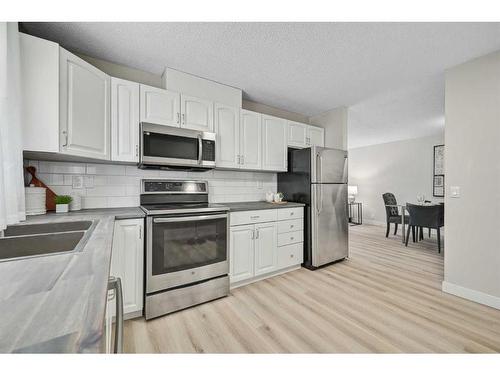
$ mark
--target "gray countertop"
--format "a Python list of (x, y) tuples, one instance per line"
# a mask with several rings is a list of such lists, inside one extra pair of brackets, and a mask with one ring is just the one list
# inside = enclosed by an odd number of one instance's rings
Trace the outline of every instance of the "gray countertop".
[(290, 202), (279, 204), (269, 203), (265, 201), (259, 201), (257, 202), (244, 202), (224, 203), (223, 205), (230, 208), (230, 212), (243, 211), (255, 210), (276, 209), (291, 208), (298, 207), (302, 207), (306, 205), (302, 203)]
[(115, 219), (140, 218), (145, 216), (139, 207), (130, 208), (85, 210), (63, 214), (50, 214), (30, 217), (22, 224), (87, 220), (97, 220), (97, 224), (84, 248), (80, 252), (65, 253), (0, 262), (0, 353), (13, 352), (50, 353), (101, 352), (103, 348), (105, 310), (114, 224)]

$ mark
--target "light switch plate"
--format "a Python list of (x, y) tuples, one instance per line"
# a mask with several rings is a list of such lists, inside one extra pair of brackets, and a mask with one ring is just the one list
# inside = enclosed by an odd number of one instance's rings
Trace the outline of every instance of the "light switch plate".
[(450, 186), (450, 197), (453, 198), (459, 198), (460, 196), (460, 187), (458, 186)]
[(72, 188), (75, 189), (79, 189), (83, 188), (83, 176), (73, 176), (72, 179)]

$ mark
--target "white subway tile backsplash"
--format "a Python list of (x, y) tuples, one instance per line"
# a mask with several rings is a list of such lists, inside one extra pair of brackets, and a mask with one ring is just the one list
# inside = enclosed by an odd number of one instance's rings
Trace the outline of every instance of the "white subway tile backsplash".
[[(277, 192), (277, 175), (274, 173), (212, 170), (204, 172), (169, 171), (157, 170), (143, 170), (133, 166), (105, 164), (52, 162), (25, 160), (25, 165), (32, 165), (39, 168), (40, 175), (57, 194), (81, 194), (83, 208), (97, 208), (139, 206), (140, 184), (142, 178), (184, 179), (203, 180), (209, 181), (209, 202), (217, 203), (265, 200), (265, 195), (267, 191)], [(83, 176), (84, 189), (72, 189), (73, 177)]]
[(100, 164), (87, 164), (86, 169), (86, 173), (90, 175), (125, 175), (125, 166), (123, 165)]
[(46, 161), (39, 161), (39, 165), (38, 170), (39, 173), (49, 173), (53, 174), (57, 173), (66, 174), (85, 174), (86, 172), (85, 163), (56, 162)]

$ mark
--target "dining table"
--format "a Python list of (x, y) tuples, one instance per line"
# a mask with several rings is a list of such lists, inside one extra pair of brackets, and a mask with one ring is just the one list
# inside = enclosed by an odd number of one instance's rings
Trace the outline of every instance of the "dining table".
[[(388, 207), (396, 207), (398, 210), (399, 215), (401, 215), (402, 235), (402, 243), (405, 243), (406, 236), (405, 225), (406, 225), (405, 220), (405, 215), (407, 211), (406, 206), (406, 204), (397, 204), (393, 205), (385, 205)], [(417, 202), (419, 203), (408, 202), (415, 205), (430, 206), (436, 206), (441, 204), (443, 203), (425, 202)]]

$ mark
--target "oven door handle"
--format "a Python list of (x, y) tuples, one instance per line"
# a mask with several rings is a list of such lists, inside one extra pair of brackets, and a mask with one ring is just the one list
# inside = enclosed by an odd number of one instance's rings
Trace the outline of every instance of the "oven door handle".
[(155, 223), (182, 222), (197, 221), (207, 220), (211, 220), (223, 218), (227, 218), (229, 216), (226, 214), (222, 214), (218, 215), (208, 215), (196, 216), (180, 217), (158, 218), (154, 218), (153, 221)]

